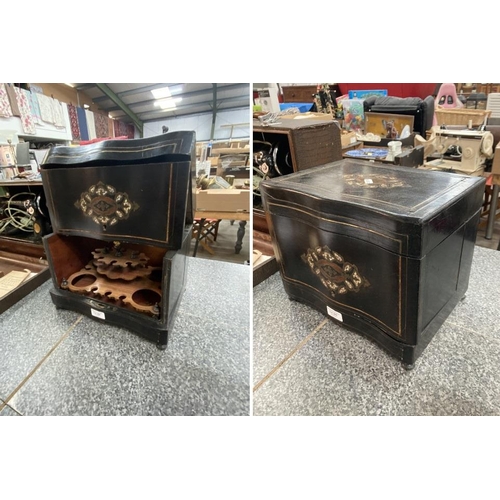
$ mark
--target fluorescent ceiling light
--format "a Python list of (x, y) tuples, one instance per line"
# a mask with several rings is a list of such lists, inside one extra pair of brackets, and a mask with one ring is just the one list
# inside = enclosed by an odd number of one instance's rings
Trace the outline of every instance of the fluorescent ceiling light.
[(176, 103), (181, 101), (183, 99), (181, 98), (167, 98), (169, 99), (165, 99), (159, 100), (154, 102), (154, 105), (161, 108), (162, 109), (172, 109), (176, 107)]
[(151, 92), (155, 98), (155, 99), (159, 99), (171, 97), (171, 93), (169, 87), (163, 87), (161, 88), (155, 89), (151, 91)]

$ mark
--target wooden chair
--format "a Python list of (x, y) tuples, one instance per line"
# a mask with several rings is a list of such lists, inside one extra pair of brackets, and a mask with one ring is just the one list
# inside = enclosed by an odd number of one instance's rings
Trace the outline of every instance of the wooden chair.
[(210, 246), (210, 242), (215, 242), (217, 238), (220, 220), (215, 219), (195, 218), (193, 224), (192, 238), (195, 238), (195, 244), (193, 252), (193, 257), (196, 257), (199, 244), (208, 252), (212, 255), (214, 255), (214, 250)]

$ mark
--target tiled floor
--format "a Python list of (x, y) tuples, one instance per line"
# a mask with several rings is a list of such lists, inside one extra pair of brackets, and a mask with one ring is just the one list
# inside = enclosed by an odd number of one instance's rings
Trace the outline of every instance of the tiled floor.
[(318, 312), (300, 303), (289, 300), (283, 289), (280, 275), (276, 274), (254, 288), (253, 316), (254, 320), (253, 338), (253, 409), (254, 415), (500, 415), (500, 324), (497, 319), (500, 302), (498, 291), (500, 280), (500, 252), (477, 245), (475, 250), (469, 288), (465, 299), (459, 303), (417, 362), (413, 370), (405, 371), (399, 362), (365, 337), (340, 327)]
[(154, 344), (131, 332), (89, 318), (68, 310), (56, 310), (50, 299), (51, 281), (47, 282), (0, 316), (0, 416), (23, 415), (248, 415), (250, 410), (249, 309), (250, 278), (249, 267), (224, 262), (196, 259), (189, 257), (187, 285), (166, 351), (160, 351)]

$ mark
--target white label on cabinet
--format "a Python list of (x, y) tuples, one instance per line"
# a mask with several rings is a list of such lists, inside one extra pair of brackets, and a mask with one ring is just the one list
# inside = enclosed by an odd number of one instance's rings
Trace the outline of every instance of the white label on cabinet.
[(99, 311), (96, 310), (91, 308), (91, 312), (92, 316), (94, 316), (101, 319), (105, 320), (105, 314), (103, 312)]
[(327, 305), (327, 310), (328, 314), (337, 320), (343, 322), (343, 318), (341, 313), (337, 311), (336, 311), (328, 306)]

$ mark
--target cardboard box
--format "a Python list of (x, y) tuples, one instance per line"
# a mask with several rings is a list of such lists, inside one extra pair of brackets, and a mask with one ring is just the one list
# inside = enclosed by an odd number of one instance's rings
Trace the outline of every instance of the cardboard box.
[(207, 190), (197, 190), (195, 198), (195, 211), (201, 211), (230, 212), (250, 212), (250, 191), (245, 189), (209, 189)]
[(496, 147), (494, 152), (494, 156), (492, 166), (492, 174), (499, 175), (500, 175), (500, 142)]
[(345, 148), (357, 142), (356, 136), (356, 132), (349, 132), (345, 133), (341, 133), (341, 140), (342, 148)]

